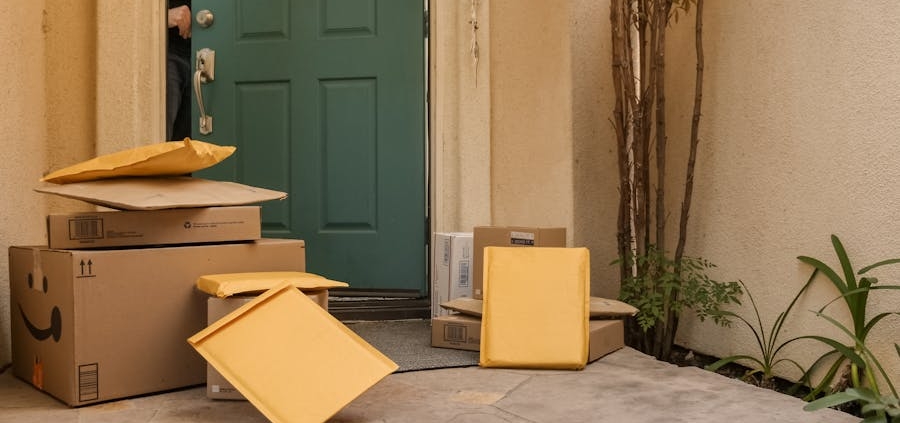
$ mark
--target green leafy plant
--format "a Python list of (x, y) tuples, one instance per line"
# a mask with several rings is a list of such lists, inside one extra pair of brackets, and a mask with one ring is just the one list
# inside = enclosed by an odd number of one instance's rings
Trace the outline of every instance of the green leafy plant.
[[(888, 423), (900, 421), (900, 400), (895, 389), (880, 364), (866, 347), (864, 353), (868, 358), (869, 363), (878, 367), (881, 371), (892, 391), (892, 394), (884, 395), (879, 395), (875, 390), (864, 387), (850, 388), (818, 399), (809, 403), (803, 408), (807, 411), (813, 411), (829, 407), (839, 406), (854, 401), (861, 404), (861, 413), (864, 417), (861, 423)], [(900, 345), (894, 343), (895, 349), (900, 357)], [(850, 332), (844, 327), (840, 325), (845, 331)]]
[[(846, 332), (854, 341), (854, 345), (845, 345), (841, 342), (830, 338), (810, 336), (806, 338), (819, 340), (834, 348), (818, 358), (809, 369), (808, 374), (828, 361), (830, 357), (836, 357), (822, 380), (805, 399), (813, 399), (828, 387), (842, 366), (848, 365), (846, 373), (852, 387), (859, 389), (867, 383), (869, 387), (876, 395), (880, 395), (872, 366), (866, 366), (864, 358), (874, 359), (868, 352), (865, 343), (868, 335), (876, 324), (886, 317), (897, 312), (882, 312), (867, 320), (867, 310), (869, 294), (874, 290), (900, 289), (900, 285), (875, 285), (879, 281), (873, 277), (865, 276), (857, 278), (876, 268), (900, 262), (900, 258), (884, 260), (865, 267), (856, 272), (840, 240), (836, 235), (832, 235), (831, 239), (836, 256), (840, 262), (843, 279), (836, 271), (820, 260), (806, 256), (798, 256), (799, 260), (812, 266), (824, 275), (838, 290), (840, 295), (820, 309), (817, 313)], [(843, 299), (849, 311), (852, 323), (852, 329), (848, 329), (833, 319), (825, 315), (824, 311), (828, 306)], [(839, 386), (833, 391), (841, 391), (845, 387)]]
[(629, 345), (663, 360), (667, 360), (670, 355), (678, 320), (685, 309), (691, 309), (702, 320), (708, 317), (712, 318), (716, 323), (726, 325), (730, 323), (726, 316), (718, 312), (723, 304), (737, 303), (742, 292), (740, 284), (736, 282), (718, 282), (708, 277), (706, 271), (716, 266), (704, 259), (684, 256), (679, 263), (666, 257), (664, 253), (651, 246), (647, 254), (634, 257), (627, 261), (638, 270), (637, 276), (625, 278), (621, 286), (620, 299), (638, 308), (639, 312), (635, 318), (636, 327), (630, 327), (628, 335)]
[(716, 371), (726, 365), (742, 360), (750, 361), (755, 365), (745, 374), (745, 378), (754, 378), (759, 374), (758, 386), (769, 388), (774, 386), (774, 371), (776, 366), (782, 363), (789, 364), (797, 368), (804, 377), (795, 387), (799, 387), (799, 383), (808, 383), (805, 379), (807, 372), (796, 360), (778, 356), (784, 348), (803, 337), (794, 337), (778, 344), (781, 330), (788, 315), (800, 297), (810, 285), (818, 271), (814, 271), (807, 282), (797, 293), (786, 309), (779, 314), (770, 329), (766, 332), (754, 297), (743, 281), (739, 281), (750, 300), (756, 318), (755, 322), (756, 326), (744, 317), (731, 311), (723, 310), (716, 311), (715, 313), (729, 318), (737, 319), (749, 328), (755, 337), (759, 352), (759, 356), (742, 354), (725, 357), (705, 367), (708, 371)]

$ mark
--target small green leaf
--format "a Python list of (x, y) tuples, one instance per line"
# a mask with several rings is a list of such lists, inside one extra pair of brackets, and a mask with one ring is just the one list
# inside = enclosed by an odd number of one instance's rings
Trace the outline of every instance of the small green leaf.
[(845, 391), (829, 395), (811, 402), (804, 406), (804, 410), (809, 411), (813, 411), (838, 405), (857, 400), (859, 398)]

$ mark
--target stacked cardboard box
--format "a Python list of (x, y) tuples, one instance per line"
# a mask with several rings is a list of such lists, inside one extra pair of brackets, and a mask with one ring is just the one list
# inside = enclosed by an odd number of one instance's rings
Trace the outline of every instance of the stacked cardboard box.
[[(432, 310), (432, 346), (436, 347), (480, 351), (483, 345), (483, 336), (481, 315), (483, 303), (484, 247), (566, 247), (566, 228), (506, 227), (481, 226), (473, 229), (473, 298), (451, 298), (440, 302), (436, 307), (441, 307), (440, 311)], [(624, 346), (624, 324), (621, 317), (636, 312), (634, 308), (622, 303), (591, 297), (591, 319), (589, 323), (589, 343), (588, 362), (593, 361)], [(435, 252), (442, 251), (442, 246), (435, 241)], [(437, 264), (440, 257), (436, 255), (433, 259)], [(552, 290), (553, 286), (547, 286), (547, 290)], [(610, 309), (610, 303), (617, 303)], [(538, 291), (534, 295), (542, 295)]]
[[(305, 271), (305, 243), (301, 240), (261, 238), (260, 206), (245, 203), (221, 207), (211, 203), (203, 207), (123, 210), (50, 215), (47, 219), (48, 246), (13, 246), (9, 248), (13, 369), (15, 375), (72, 407), (205, 383), (206, 363), (185, 340), (207, 326), (207, 296), (194, 288), (198, 277), (206, 274), (267, 271)], [(53, 188), (75, 189), (75, 184)], [(90, 187), (89, 181), (76, 188)]]
[[(475, 351), (480, 351), (482, 338), (481, 300), (472, 299), (471, 301), (444, 303), (444, 308), (454, 311), (450, 314), (432, 319), (432, 331), (431, 346), (436, 347)], [(624, 346), (624, 326), (623, 317), (634, 313), (634, 309), (622, 308), (622, 303), (614, 309), (601, 305), (611, 301), (592, 297), (591, 306), (591, 318), (589, 322), (589, 351), (588, 362), (594, 361)]]
[(472, 275), (471, 268), (473, 256), (473, 236), (471, 232), (465, 233), (457, 232), (455, 233), (435, 233), (433, 237), (432, 272), (431, 306), (432, 318), (448, 314), (450, 313), (439, 306), (440, 304), (453, 299), (465, 297), (472, 297)]

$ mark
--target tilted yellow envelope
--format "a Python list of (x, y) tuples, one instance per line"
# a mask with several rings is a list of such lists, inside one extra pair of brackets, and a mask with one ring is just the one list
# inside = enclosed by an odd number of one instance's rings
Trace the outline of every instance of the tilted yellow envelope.
[(383, 378), (396, 370), (398, 366), (290, 284), (284, 283), (261, 295), (188, 339), (189, 343), (260, 411), (272, 422), (324, 422), (355, 398)]
[(186, 138), (182, 141), (174, 141), (147, 145), (100, 156), (53, 172), (43, 177), (40, 181), (62, 184), (118, 177), (135, 176), (172, 176), (188, 174), (215, 165), (233, 154), (237, 147), (221, 146)]
[(337, 288), (350, 286), (345, 282), (335, 281), (313, 273), (281, 271), (282, 272), (255, 272), (203, 275), (197, 279), (197, 288), (206, 293), (222, 298), (234, 295), (266, 291), (285, 282), (303, 291)]
[(581, 369), (587, 364), (589, 343), (589, 315), (590, 275), (589, 254), (587, 248), (555, 248), (539, 247), (525, 248), (503, 247), (485, 247), (484, 252), (484, 293), (480, 357), (480, 365), (484, 367), (538, 368), (545, 369)]

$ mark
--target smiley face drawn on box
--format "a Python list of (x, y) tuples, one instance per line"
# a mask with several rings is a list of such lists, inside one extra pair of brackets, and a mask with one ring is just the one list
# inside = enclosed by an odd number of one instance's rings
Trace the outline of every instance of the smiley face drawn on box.
[[(62, 334), (62, 320), (60, 310), (58, 306), (53, 306), (49, 313), (48, 319), (42, 316), (38, 318), (36, 316), (34, 321), (49, 321), (49, 326), (45, 327), (40, 327), (34, 323), (20, 303), (18, 305), (21, 316), (25, 325), (32, 337), (39, 341), (42, 341), (52, 337), (54, 342), (58, 342)], [(46, 276), (41, 278), (41, 284), (36, 288), (33, 273), (28, 273), (27, 282), (29, 289), (41, 292), (45, 295), (50, 287)], [(36, 313), (39, 317), (42, 312), (34, 310), (30, 313)]]

